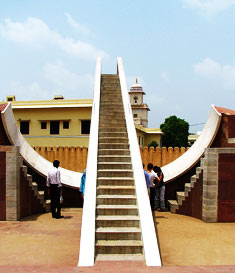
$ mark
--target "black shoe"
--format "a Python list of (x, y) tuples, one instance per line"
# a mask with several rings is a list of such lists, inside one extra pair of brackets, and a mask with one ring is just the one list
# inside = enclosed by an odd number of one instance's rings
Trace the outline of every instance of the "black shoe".
[(169, 210), (166, 208), (161, 208), (160, 211), (165, 212)]
[(55, 217), (57, 218), (55, 219), (60, 219), (65, 217), (61, 215), (60, 215)]
[(52, 218), (56, 218), (56, 215), (52, 215)]

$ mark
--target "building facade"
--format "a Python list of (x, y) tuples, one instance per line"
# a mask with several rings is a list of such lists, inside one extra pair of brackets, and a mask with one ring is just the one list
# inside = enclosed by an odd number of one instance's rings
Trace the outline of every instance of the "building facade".
[(31, 101), (16, 101), (14, 97), (13, 98), (9, 96), (6, 101), (11, 101), (13, 112), (18, 126), (21, 132), (32, 147), (33, 146), (69, 146), (67, 147), (75, 146), (88, 147), (90, 127), (92, 103), (92, 99), (80, 99), (66, 100), (61, 96), (56, 96), (53, 100)]
[[(63, 96), (57, 95), (52, 100), (30, 101), (17, 101), (15, 96), (8, 96), (6, 101), (11, 103), (16, 122), (21, 132), (24, 136), (31, 146), (64, 146), (71, 147), (73, 146), (88, 147), (92, 107), (92, 99), (72, 99), (68, 100), (63, 98)], [(147, 146), (153, 141), (157, 142), (158, 146), (161, 147), (161, 138), (163, 133), (157, 128), (148, 128), (148, 111), (150, 111), (148, 105), (143, 102), (143, 95), (145, 95), (141, 83), (140, 85), (136, 79), (136, 83), (131, 86), (129, 94), (136, 130), (139, 145), (142, 147)]]

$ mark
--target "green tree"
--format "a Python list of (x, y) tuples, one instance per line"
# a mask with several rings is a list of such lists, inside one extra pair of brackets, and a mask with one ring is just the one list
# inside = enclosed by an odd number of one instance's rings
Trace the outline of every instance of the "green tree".
[(159, 126), (164, 134), (162, 140), (162, 145), (166, 147), (187, 147), (188, 145), (189, 125), (185, 120), (178, 118), (175, 116), (169, 116), (171, 117), (165, 119), (164, 123)]
[(155, 148), (159, 146), (157, 142), (153, 140), (149, 145), (148, 143), (148, 148), (153, 147)]

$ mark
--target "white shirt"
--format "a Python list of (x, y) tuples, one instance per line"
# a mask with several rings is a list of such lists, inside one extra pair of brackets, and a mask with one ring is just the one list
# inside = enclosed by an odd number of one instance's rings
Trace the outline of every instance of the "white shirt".
[(153, 182), (155, 178), (156, 176), (157, 178), (157, 175), (153, 170), (147, 174), (149, 174), (149, 181), (150, 187), (155, 187), (155, 184)]
[(50, 185), (51, 184), (58, 184), (60, 188), (61, 186), (62, 188), (60, 173), (61, 172), (57, 169), (59, 168), (53, 167), (53, 169), (51, 169), (48, 173), (46, 184), (48, 188)]

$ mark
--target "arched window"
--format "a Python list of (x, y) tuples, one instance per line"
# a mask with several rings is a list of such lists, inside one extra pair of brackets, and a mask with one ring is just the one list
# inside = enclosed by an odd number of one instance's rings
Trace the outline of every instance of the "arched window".
[(138, 97), (136, 95), (134, 98), (134, 103), (138, 103)]

